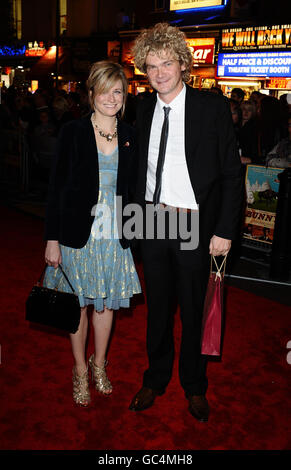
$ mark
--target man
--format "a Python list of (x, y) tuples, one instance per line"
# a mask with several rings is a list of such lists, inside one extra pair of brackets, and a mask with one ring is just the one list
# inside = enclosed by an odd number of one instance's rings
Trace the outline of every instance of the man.
[[(140, 148), (137, 187), (137, 202), (145, 207), (153, 202), (159, 212), (167, 206), (177, 213), (186, 212), (189, 216), (199, 208), (199, 245), (197, 249), (182, 250), (180, 239), (164, 238), (142, 239), (141, 244), (148, 309), (147, 344), (149, 367), (144, 373), (143, 386), (135, 396), (129, 408), (135, 411), (144, 410), (153, 404), (157, 395), (163, 394), (171, 378), (174, 355), (173, 329), (172, 324), (174, 294), (178, 299), (182, 324), (182, 333), (179, 366), (180, 381), (188, 400), (190, 413), (200, 421), (208, 421), (209, 408), (206, 396), (207, 387), (206, 368), (207, 357), (200, 354), (201, 319), (209, 271), (210, 254), (217, 256), (228, 254), (238, 226), (242, 192), (241, 165), (236, 150), (236, 143), (229, 106), (224, 97), (211, 93), (198, 91), (184, 84), (189, 80), (192, 63), (192, 55), (186, 44), (184, 35), (180, 30), (165, 23), (160, 23), (140, 34), (134, 46), (135, 65), (147, 74), (148, 79), (155, 92), (148, 99), (142, 100), (138, 109), (136, 123)], [(160, 158), (162, 146), (166, 149), (164, 156)]]

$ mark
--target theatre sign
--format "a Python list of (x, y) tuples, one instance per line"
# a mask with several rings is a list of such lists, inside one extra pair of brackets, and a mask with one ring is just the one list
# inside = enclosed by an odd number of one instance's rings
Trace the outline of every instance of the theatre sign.
[(291, 51), (289, 52), (275, 52), (241, 53), (234, 53), (230, 54), (226, 53), (218, 53), (217, 74), (218, 77), (268, 77), (291, 77)]
[(291, 24), (285, 25), (261, 26), (254, 27), (238, 28), (226, 29), (222, 30), (221, 45), (221, 51), (225, 52), (229, 51), (242, 51), (285, 50), (291, 50)]
[(188, 0), (170, 0), (170, 11), (194, 9), (203, 8), (210, 8), (224, 6), (225, 4), (225, 0), (192, 0), (194, 1)]
[(291, 75), (291, 24), (284, 25), (261, 26), (227, 29), (222, 30), (221, 42), (217, 65), (217, 76), (234, 78), (243, 77), (278, 78), (282, 77), (288, 79)]

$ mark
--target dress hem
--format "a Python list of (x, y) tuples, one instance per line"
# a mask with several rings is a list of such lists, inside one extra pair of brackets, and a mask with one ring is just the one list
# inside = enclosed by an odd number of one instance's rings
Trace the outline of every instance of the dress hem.
[(102, 312), (106, 306), (107, 309), (114, 310), (118, 310), (121, 308), (129, 308), (130, 306), (130, 298), (121, 299), (99, 298), (90, 298), (82, 296), (78, 296), (80, 305), (81, 309), (82, 308), (92, 304), (94, 305), (94, 309), (98, 312)]

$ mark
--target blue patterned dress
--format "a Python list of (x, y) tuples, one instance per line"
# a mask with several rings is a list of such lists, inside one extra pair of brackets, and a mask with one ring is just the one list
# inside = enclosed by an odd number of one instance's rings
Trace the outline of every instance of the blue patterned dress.
[[(99, 164), (99, 197), (94, 220), (89, 238), (85, 246), (81, 250), (60, 245), (63, 268), (67, 275), (79, 298), (80, 306), (83, 307), (93, 303), (96, 311), (103, 311), (105, 307), (116, 310), (122, 307), (129, 307), (131, 296), (142, 292), (130, 249), (122, 249), (117, 234), (115, 211), (115, 202), (118, 161), (118, 146), (111, 154), (106, 155), (98, 150)], [(64, 292), (72, 292), (67, 282), (59, 269), (47, 267), (43, 285), (50, 288), (57, 288)]]

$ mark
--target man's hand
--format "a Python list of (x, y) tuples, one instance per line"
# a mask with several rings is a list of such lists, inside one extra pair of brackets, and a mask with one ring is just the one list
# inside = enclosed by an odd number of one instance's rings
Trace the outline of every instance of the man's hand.
[(227, 255), (231, 247), (231, 240), (226, 239), (213, 235), (213, 236), (210, 241), (209, 249), (209, 253), (214, 256), (223, 256)]

